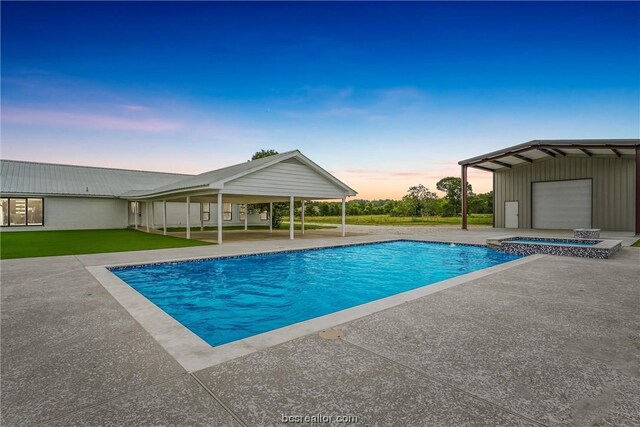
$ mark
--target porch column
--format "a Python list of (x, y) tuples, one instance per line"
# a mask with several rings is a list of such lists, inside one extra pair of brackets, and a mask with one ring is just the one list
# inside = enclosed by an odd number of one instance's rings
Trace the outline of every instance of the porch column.
[(163, 207), (163, 235), (167, 235), (167, 217), (166, 200), (164, 200), (162, 201)]
[(204, 207), (204, 203), (201, 202), (200, 205), (200, 230), (201, 232), (204, 231), (204, 221), (203, 217), (204, 211), (203, 212)]
[(290, 196), (290, 240), (294, 240), (294, 196)]
[(271, 233), (273, 230), (273, 202), (270, 202), (269, 218), (270, 222), (269, 223), (269, 229)]
[(342, 219), (341, 217), (342, 227), (342, 237), (346, 237), (346, 198), (342, 198), (341, 211)]
[(134, 227), (137, 231), (138, 227), (138, 203), (136, 200), (134, 203)]
[(155, 201), (152, 201), (151, 204), (152, 209), (151, 212), (151, 225), (154, 230), (155, 228)]
[(244, 230), (247, 231), (248, 229), (248, 204), (244, 204)]
[(304, 236), (305, 230), (305, 225), (304, 221), (305, 211), (305, 200), (302, 200), (301, 205), (302, 209), (301, 214), (301, 232)]
[(189, 239), (191, 238), (190, 223), (190, 198), (188, 195), (186, 198), (186, 212), (187, 216), (186, 229), (186, 238)]
[(150, 229), (150, 209), (149, 202), (147, 202), (145, 203), (146, 211), (146, 232), (149, 233)]
[(218, 192), (217, 199), (217, 242), (218, 244), (222, 244), (222, 240), (223, 234), (222, 232), (223, 228), (223, 205), (222, 194)]
[(467, 212), (468, 208), (467, 203), (467, 165), (463, 165), (461, 168), (462, 181), (461, 183), (462, 189), (461, 187), (462, 193), (462, 230), (468, 230), (467, 219)]

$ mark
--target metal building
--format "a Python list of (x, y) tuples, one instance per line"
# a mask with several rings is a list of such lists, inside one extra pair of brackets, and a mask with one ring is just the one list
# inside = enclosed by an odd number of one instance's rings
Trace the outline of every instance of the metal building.
[[(466, 190), (467, 168), (472, 167), (493, 173), (494, 209), (494, 227), (500, 228), (568, 229), (583, 228), (595, 228), (611, 231), (634, 231), (637, 236), (640, 232), (640, 139), (590, 140), (535, 140), (461, 161), (463, 186)], [(467, 193), (463, 191), (463, 228), (467, 229)]]

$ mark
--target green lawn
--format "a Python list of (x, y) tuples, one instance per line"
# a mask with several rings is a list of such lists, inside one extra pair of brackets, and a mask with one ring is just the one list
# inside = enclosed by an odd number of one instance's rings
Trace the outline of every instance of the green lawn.
[(638, 240), (631, 246), (636, 247), (640, 247), (640, 240)]
[[(461, 224), (461, 217), (395, 217), (388, 215), (360, 215), (356, 216), (347, 216), (346, 219), (347, 224), (360, 225), (452, 225)], [(468, 217), (468, 223), (471, 225), (492, 225), (493, 221), (493, 214), (473, 214)], [(341, 216), (314, 216), (312, 217), (305, 217), (305, 221), (323, 223), (341, 223)]]
[(0, 258), (4, 259), (100, 253), (184, 247), (208, 245), (211, 243), (194, 240), (188, 240), (174, 237), (151, 234), (133, 230), (123, 229), (113, 230), (83, 230), (4, 232), (0, 233)]

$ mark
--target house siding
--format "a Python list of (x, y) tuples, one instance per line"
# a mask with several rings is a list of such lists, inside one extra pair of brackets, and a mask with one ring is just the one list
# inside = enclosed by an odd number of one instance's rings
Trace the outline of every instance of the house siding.
[(345, 197), (344, 191), (335, 184), (305, 165), (297, 161), (285, 161), (240, 178), (227, 182), (222, 191), (227, 194), (252, 195), (285, 196), (323, 198), (336, 199)]
[(593, 184), (592, 203), (592, 227), (612, 231), (627, 231), (634, 230), (635, 218), (635, 178), (636, 162), (633, 157), (575, 157), (567, 156), (538, 161), (533, 163), (515, 166), (511, 169), (501, 170), (494, 173), (495, 211), (495, 227), (504, 228), (504, 204), (508, 201), (519, 201), (519, 228), (531, 228), (531, 182), (580, 179), (592, 179)]

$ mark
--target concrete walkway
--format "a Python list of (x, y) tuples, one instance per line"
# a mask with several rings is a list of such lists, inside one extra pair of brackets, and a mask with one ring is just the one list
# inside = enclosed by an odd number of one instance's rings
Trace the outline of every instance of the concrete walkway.
[[(547, 256), (339, 326), (346, 338), (331, 341), (313, 334), (196, 372), (186, 373), (86, 270), (85, 266), (129, 262), (139, 262), (318, 246), (399, 237), (388, 235), (230, 243), (226, 245), (152, 251), (1, 261), (1, 357), (2, 425), (281, 425), (282, 415), (357, 415), (360, 425), (640, 425), (640, 284), (640, 248), (625, 248), (609, 261)], [(492, 235), (504, 234), (504, 230), (434, 231), (411, 228), (423, 238), (452, 241), (482, 241)]]

